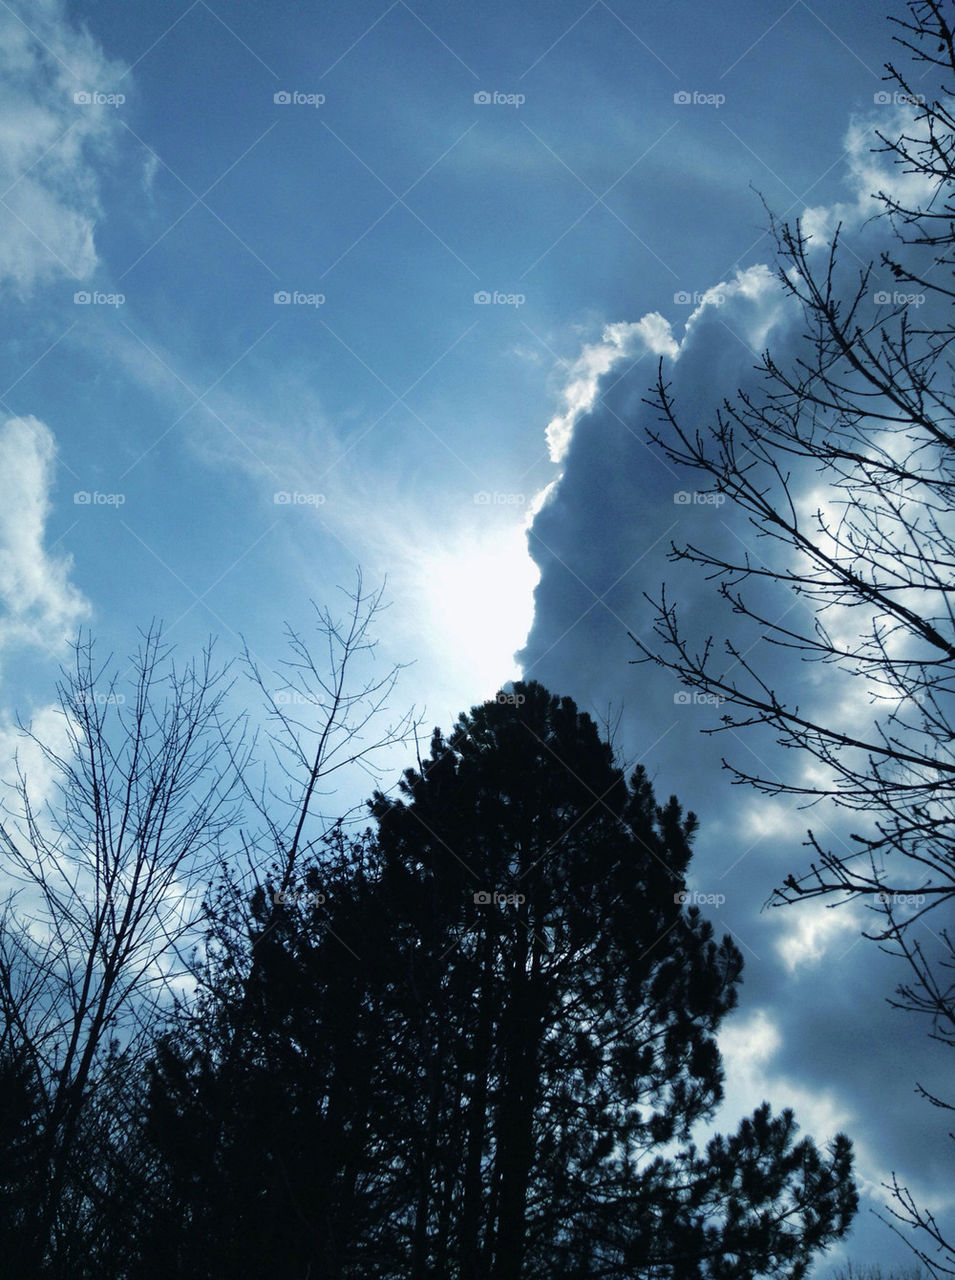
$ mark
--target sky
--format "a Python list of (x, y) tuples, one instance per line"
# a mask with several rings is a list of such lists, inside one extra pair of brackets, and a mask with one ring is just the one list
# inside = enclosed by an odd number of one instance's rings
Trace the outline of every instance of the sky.
[[(0, 496), (0, 749), (9, 756), (17, 714), (49, 726), (53, 682), (71, 636), (87, 626), (107, 651), (125, 656), (154, 617), (187, 657), (213, 635), (226, 658), (245, 642), (266, 667), (283, 657), (282, 624), (307, 629), (312, 601), (333, 606), (360, 567), (368, 584), (387, 581), (379, 663), (407, 663), (397, 697), (440, 726), (522, 673), (572, 697), (595, 716), (620, 713), (620, 749), (702, 817), (694, 884), (724, 897), (715, 925), (733, 931), (748, 961), (740, 1003), (721, 1039), (729, 1075), (724, 1129), (767, 1097), (822, 1142), (843, 1127), (856, 1142), (864, 1204), (851, 1240), (832, 1260), (907, 1262), (909, 1254), (875, 1218), (891, 1170), (944, 1215), (952, 1171), (944, 1134), (913, 1088), (939, 1079), (945, 1064), (917, 1025), (884, 1001), (902, 974), (861, 937), (862, 909), (760, 911), (775, 884), (804, 858), (805, 813), (730, 786), (719, 762), (725, 745), (699, 733), (712, 710), (676, 700), (677, 685), (633, 659), (627, 632), (647, 636), (653, 613), (642, 594), (672, 582), (695, 630), (713, 625), (713, 598), (665, 561), (670, 541), (737, 537), (733, 514), (693, 498), (692, 486), (646, 444), (647, 395), (659, 355), (675, 362), (677, 395), (700, 416), (744, 384), (764, 344), (795, 350), (799, 323), (777, 294), (766, 206), (781, 218), (805, 215), (822, 239), (841, 218), (875, 257), (883, 232), (866, 224), (880, 172), (871, 133), (899, 118), (882, 79), (892, 33), (883, 1), (551, 0), (529, 4), (354, 3), (12, 0), (0, 4)], [(811, 822), (844, 839), (837, 818), (813, 813)]]

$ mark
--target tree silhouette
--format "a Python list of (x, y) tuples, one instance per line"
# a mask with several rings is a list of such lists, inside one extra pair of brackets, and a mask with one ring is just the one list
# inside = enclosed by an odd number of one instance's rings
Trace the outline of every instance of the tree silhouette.
[[(714, 1138), (702, 1153), (691, 1143), (691, 1127), (712, 1116), (724, 1093), (715, 1031), (735, 1002), (743, 958), (682, 898), (696, 820), (673, 800), (660, 808), (641, 769), (628, 781), (590, 718), (536, 684), (521, 684), (460, 718), (447, 739), (436, 730), (428, 759), (403, 775), (399, 797), (373, 796), (377, 836), (331, 836), (292, 892), (261, 886), (244, 915), (227, 886), (210, 907), (210, 952), (221, 964), (204, 1002), (168, 1036), (154, 1062), (147, 1132), (166, 1214), (142, 1221), (139, 1275), (287, 1275), (512, 1280), (531, 1275), (700, 1277), (801, 1276), (812, 1254), (844, 1233), (856, 1207), (849, 1141), (840, 1135), (825, 1158), (808, 1139), (797, 1143), (792, 1115), (761, 1108), (730, 1138)], [(239, 1009), (245, 1030), (237, 1057), (229, 1022)]]
[[(300, 856), (337, 825), (320, 812), (331, 783), (350, 767), (375, 777), (379, 756), (414, 731), (411, 716), (387, 717), (398, 668), (368, 671), (375, 645), (371, 633), (383, 607), (381, 591), (366, 591), (359, 573), (344, 621), (316, 608), (318, 644), (288, 629), (290, 656), (267, 681), (246, 651), (247, 674), (266, 707), (269, 751), (280, 760), (281, 780), (261, 768), (244, 714), (231, 714), (229, 667), (215, 668), (211, 644), (199, 661), (178, 668), (157, 626), (145, 634), (123, 681), (97, 660), (92, 639), (80, 638), (58, 688), (64, 745), (22, 730), (52, 780), (45, 796), (21, 767), (15, 797), (0, 826), (0, 865), (13, 886), (0, 919), (0, 1076), (9, 1086), (9, 1105), (0, 1137), (0, 1234), (11, 1275), (69, 1278), (119, 1274), (131, 1247), (124, 1219), (135, 1221), (157, 1173), (149, 1148), (134, 1140), (143, 1072), (182, 983), (201, 982), (201, 973), (188, 962), (210, 879), (226, 867), (235, 877), (243, 855), (254, 880), (265, 876), (271, 856), (279, 888), (291, 882)], [(227, 1026), (234, 1042), (250, 1037), (242, 1009), (258, 988), (254, 957)], [(266, 939), (281, 923), (282, 909), (269, 900), (257, 922), (258, 935)], [(234, 1081), (222, 1096), (237, 1097)], [(220, 967), (220, 989), (230, 989)]]
[[(215, 864), (234, 814), (235, 785), (215, 764), (223, 718), (224, 673), (213, 668), (211, 649), (196, 663), (177, 671), (157, 629), (147, 633), (131, 663), (130, 698), (96, 661), (90, 639), (74, 645), (75, 662), (58, 687), (66, 746), (58, 749), (25, 729), (53, 780), (52, 794), (38, 802), (22, 769), (19, 778), (19, 809), (0, 826), (0, 862), (13, 883), (0, 932), (0, 998), (6, 1066), (17, 1071), (15, 1093), (33, 1099), (35, 1122), (27, 1183), (19, 1209), (6, 1225), (10, 1274), (75, 1276), (86, 1263), (109, 1187), (108, 1134), (116, 1121), (109, 1106), (121, 1093), (132, 1062), (148, 1047), (150, 1019), (177, 966), (177, 948), (190, 927), (189, 902), (206, 865)], [(0, 1178), (15, 1177), (20, 1159), (8, 1148)], [(244, 758), (242, 737), (235, 735), (234, 759)]]

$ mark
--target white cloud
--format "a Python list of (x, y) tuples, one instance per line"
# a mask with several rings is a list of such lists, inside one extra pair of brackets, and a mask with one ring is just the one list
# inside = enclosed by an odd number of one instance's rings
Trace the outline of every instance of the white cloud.
[[(791, 1106), (802, 1133), (811, 1136), (820, 1148), (839, 1132), (848, 1133), (853, 1143), (855, 1159), (853, 1174), (860, 1194), (874, 1212), (883, 1212), (887, 1199), (885, 1188), (887, 1173), (883, 1157), (861, 1122), (860, 1107), (846, 1101), (846, 1090), (801, 1084), (797, 1076), (780, 1069), (786, 1038), (771, 1010), (759, 1007), (746, 1014), (734, 1013), (719, 1031), (718, 1040), (726, 1076), (726, 1101), (717, 1116), (703, 1128), (706, 1133), (728, 1128), (727, 1119), (752, 1107), (757, 1099), (769, 1100), (775, 1112)], [(910, 1178), (906, 1178), (921, 1205), (941, 1215), (952, 1208), (952, 1195)]]
[[(765, 348), (768, 333), (786, 317), (787, 302), (774, 272), (765, 264), (760, 263), (736, 273), (733, 280), (721, 282), (706, 291), (686, 323), (686, 333), (679, 346), (680, 353), (689, 339), (702, 324), (715, 321), (726, 326), (728, 336), (734, 333), (755, 352)], [(672, 351), (661, 354), (677, 354)]]
[[(820, 1144), (834, 1137), (837, 1132), (853, 1131), (853, 1112), (831, 1090), (807, 1089), (792, 1078), (779, 1073), (778, 1057), (784, 1045), (783, 1033), (769, 1010), (759, 1007), (744, 1015), (735, 1015), (728, 1020), (717, 1036), (727, 1080), (727, 1101), (718, 1118), (723, 1120), (739, 1106), (760, 1097), (770, 1100), (775, 1110), (791, 1106), (803, 1133), (809, 1133)], [(861, 1164), (868, 1164), (868, 1159), (863, 1159), (856, 1143)], [(877, 1171), (870, 1166), (868, 1171), (870, 1176)], [(720, 1124), (715, 1122), (711, 1127), (719, 1128)]]
[(788, 913), (786, 933), (776, 942), (776, 949), (790, 974), (795, 974), (797, 970), (814, 967), (827, 957), (832, 964), (837, 961), (839, 952), (843, 952), (851, 946), (853, 937), (858, 938), (861, 929), (852, 911), (841, 901), (837, 906), (827, 906), (820, 903), (803, 903)]
[(3, 478), (3, 492), (0, 504), (0, 653), (14, 645), (30, 645), (48, 653), (58, 653), (91, 609), (86, 599), (68, 579), (72, 565), (70, 556), (49, 550), (45, 544), (55, 461), (55, 441), (48, 427), (33, 416), (10, 418), (0, 429), (0, 474)]
[[(0, 784), (6, 793), (17, 784), (16, 760), (28, 784), (32, 805), (41, 820), (48, 805), (54, 802), (58, 772), (36, 742), (24, 735), (19, 728), (8, 721), (0, 726)], [(62, 708), (57, 704), (48, 704), (34, 711), (31, 720), (31, 727), (37, 738), (59, 756), (68, 756), (70, 752), (70, 727)]]
[(794, 829), (799, 829), (799, 817), (794, 812), (791, 804), (761, 796), (743, 806), (740, 819), (740, 831), (747, 841), (756, 841), (769, 838), (784, 839), (791, 836)]
[(910, 207), (924, 205), (932, 195), (934, 184), (921, 174), (907, 172), (888, 155), (880, 150), (883, 146), (876, 134), (876, 129), (889, 139), (905, 134), (916, 139), (925, 131), (915, 122), (913, 109), (905, 106), (880, 106), (872, 114), (852, 119), (844, 137), (846, 152), (846, 183), (851, 193), (850, 200), (831, 205), (808, 207), (801, 216), (803, 233), (812, 237), (812, 249), (826, 249), (839, 223), (848, 228), (856, 228), (881, 211), (881, 205), (873, 196), (879, 192), (890, 194), (901, 203)]
[(746, 1018), (738, 1017), (730, 1020), (720, 1032), (719, 1037), (720, 1048), (729, 1077), (736, 1081), (758, 1069), (765, 1069), (782, 1045), (782, 1036), (766, 1009), (752, 1010)]
[(637, 322), (609, 324), (605, 327), (600, 342), (586, 344), (571, 369), (568, 382), (563, 392), (564, 411), (552, 418), (545, 430), (551, 461), (560, 462), (565, 457), (578, 419), (593, 408), (602, 379), (622, 359), (638, 359), (648, 351), (658, 348), (669, 335), (669, 326), (662, 316), (652, 312)]
[(92, 37), (69, 26), (58, 0), (40, 0), (27, 9), (29, 26), (5, 6), (0, 7), (0, 192), (0, 284), (25, 297), (40, 284), (65, 276), (78, 281), (89, 276), (98, 264), (93, 231), (99, 213), (98, 184), (91, 160), (107, 151), (120, 127), (116, 106), (75, 104), (74, 93), (114, 93), (122, 70), (107, 59)]
[(607, 375), (625, 362), (632, 366), (647, 355), (677, 360), (687, 342), (701, 327), (714, 320), (722, 324), (729, 333), (735, 332), (743, 343), (756, 351), (764, 347), (768, 333), (785, 317), (787, 302), (772, 271), (763, 263), (736, 273), (732, 281), (719, 283), (706, 291), (687, 321), (682, 339), (678, 341), (668, 320), (658, 312), (647, 313), (639, 321), (610, 323), (604, 327), (600, 341), (586, 344), (571, 368), (563, 392), (564, 408), (546, 425), (546, 438), (552, 462), (561, 462), (566, 456), (576, 425), (582, 416), (594, 409), (611, 384)]

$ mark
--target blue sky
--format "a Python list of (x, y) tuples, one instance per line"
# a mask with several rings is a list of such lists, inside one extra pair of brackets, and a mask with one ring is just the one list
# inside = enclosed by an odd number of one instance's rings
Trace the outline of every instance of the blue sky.
[[(515, 4), (169, 2), (18, 0), (0, 6), (2, 370), (0, 374), (0, 691), (4, 716), (42, 714), (67, 637), (88, 624), (107, 649), (129, 652), (138, 627), (159, 616), (184, 654), (215, 633), (228, 657), (242, 634), (266, 664), (282, 656), (282, 621), (307, 626), (310, 599), (328, 603), (361, 565), (368, 582), (387, 578), (392, 606), (382, 630), (382, 661), (412, 662), (400, 691), (441, 725), (519, 672), (513, 657), (529, 637), (524, 669), (595, 712), (622, 705), (625, 747), (702, 816), (700, 885), (728, 876), (727, 921), (750, 951), (746, 988), (725, 1046), (735, 1078), (724, 1120), (771, 1095), (821, 1140), (843, 1125), (857, 1141), (871, 1208), (891, 1167), (925, 1188), (944, 1175), (932, 1117), (914, 1100), (912, 1055), (939, 1069), (920, 1032), (883, 1005), (897, 975), (858, 939), (859, 918), (758, 914), (788, 857), (798, 859), (805, 818), (728, 789), (716, 746), (643, 667), (630, 667), (625, 632), (651, 622), (641, 594), (667, 576), (666, 543), (713, 513), (673, 503), (682, 483), (637, 439), (657, 356), (686, 344), (684, 394), (733, 394), (769, 333), (788, 343), (795, 332), (767, 282), (772, 257), (760, 195), (780, 217), (811, 210), (821, 231), (840, 213), (865, 236), (872, 128), (895, 109), (876, 100), (890, 48), (889, 4), (768, 0)], [(906, 1256), (870, 1214), (862, 1213), (851, 1252), (863, 1262)], [(840, 977), (820, 992), (824, 964)]]

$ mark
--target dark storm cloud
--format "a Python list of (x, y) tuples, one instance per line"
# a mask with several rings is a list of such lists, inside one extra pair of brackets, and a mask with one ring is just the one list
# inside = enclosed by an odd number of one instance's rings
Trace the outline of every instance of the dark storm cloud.
[[(748, 961), (740, 1008), (726, 1038), (730, 1109), (752, 1109), (765, 1093), (778, 1106), (792, 1102), (804, 1127), (822, 1140), (843, 1126), (856, 1141), (867, 1209), (885, 1202), (879, 1183), (893, 1171), (926, 1196), (951, 1182), (951, 1146), (933, 1108), (915, 1097), (915, 1081), (944, 1090), (944, 1062), (923, 1021), (890, 1008), (885, 999), (907, 974), (859, 933), (877, 922), (860, 904), (828, 911), (822, 904), (761, 910), (787, 872), (807, 868), (806, 829), (839, 848), (864, 820), (828, 805), (801, 810), (792, 799), (768, 799), (730, 783), (721, 756), (750, 771), (793, 778), (808, 762), (780, 749), (768, 735), (700, 734), (719, 723), (719, 708), (702, 703), (659, 667), (628, 664), (639, 655), (628, 634), (650, 641), (656, 600), (664, 580), (686, 635), (696, 642), (732, 635), (780, 685), (789, 701), (862, 723), (872, 717), (865, 692), (814, 664), (794, 663), (744, 631), (700, 571), (666, 561), (671, 542), (737, 555), (744, 545), (755, 559), (778, 553), (757, 540), (744, 513), (699, 490), (700, 476), (678, 469), (648, 444), (647, 431), (658, 428), (657, 412), (645, 402), (661, 355), (682, 422), (705, 432), (723, 398), (755, 386), (757, 356), (767, 345), (781, 363), (797, 354), (804, 326), (767, 267), (755, 267), (715, 286), (700, 300), (684, 330), (656, 315), (607, 327), (600, 340), (585, 347), (567, 382), (566, 411), (548, 428), (552, 454), (563, 470), (531, 526), (528, 544), (542, 575), (535, 594), (535, 621), (521, 657), (526, 675), (572, 696), (595, 716), (623, 709), (617, 744), (628, 760), (646, 763), (660, 799), (674, 793), (703, 819), (690, 885), (726, 900), (701, 907), (719, 929), (733, 931)], [(867, 157), (868, 133), (856, 124), (850, 134), (850, 173), (859, 199), (836, 210), (809, 211), (807, 222), (821, 244), (838, 216), (856, 224), (855, 253), (875, 258), (889, 231), (884, 224), (860, 225), (871, 210), (860, 194), (879, 174)], [(852, 1256), (875, 1261), (896, 1243), (870, 1214), (860, 1214)], [(808, 509), (827, 499), (818, 477), (806, 472), (794, 479)], [(767, 589), (758, 604), (765, 616), (777, 620), (794, 601)]]

